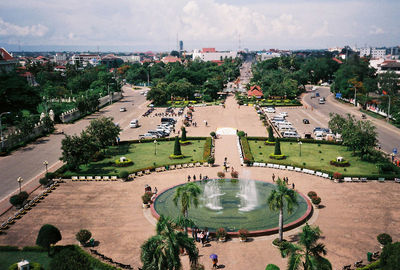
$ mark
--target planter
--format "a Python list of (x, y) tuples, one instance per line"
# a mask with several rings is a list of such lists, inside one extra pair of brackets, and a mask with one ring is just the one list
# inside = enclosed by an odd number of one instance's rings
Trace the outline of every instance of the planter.
[(226, 237), (221, 237), (217, 240), (220, 242), (225, 242), (226, 241)]
[(148, 204), (143, 203), (142, 206), (144, 209), (151, 207), (150, 206), (150, 204), (146, 203)]
[(246, 242), (247, 241), (247, 237), (240, 237), (239, 240), (240, 238), (240, 242)]

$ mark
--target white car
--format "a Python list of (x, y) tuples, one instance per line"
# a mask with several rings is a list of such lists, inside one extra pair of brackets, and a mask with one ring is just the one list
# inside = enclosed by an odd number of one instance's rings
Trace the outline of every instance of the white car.
[(268, 107), (263, 110), (267, 113), (275, 113), (276, 112), (274, 108), (272, 107)]
[(121, 107), (120, 110), (120, 112), (126, 112), (127, 111), (126, 107)]
[(281, 112), (280, 111), (279, 116), (286, 117), (288, 116), (288, 113), (286, 112)]

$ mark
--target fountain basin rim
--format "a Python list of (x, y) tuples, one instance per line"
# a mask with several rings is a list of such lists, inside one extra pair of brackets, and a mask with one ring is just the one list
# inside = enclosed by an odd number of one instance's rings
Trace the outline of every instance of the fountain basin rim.
[[(313, 207), (309, 199), (303, 194), (297, 191), (296, 192), (307, 202), (307, 209), (303, 216), (294, 221), (287, 224), (283, 226), (283, 231), (287, 231), (298, 227), (303, 224), (312, 216), (313, 212)], [(248, 236), (260, 236), (271, 235), (275, 234), (279, 232), (279, 226), (274, 228), (259, 230), (249, 231)], [(167, 188), (156, 194), (155, 201), (159, 195), (173, 188), (187, 184), (188, 182), (183, 183), (175, 185)], [(151, 212), (152, 216), (158, 220), (160, 216), (157, 212), (154, 207), (154, 203), (152, 203), (150, 207)], [(239, 232), (227, 232), (227, 235), (231, 237), (239, 237)], [(268, 182), (260, 180), (256, 180), (252, 179), (252, 180), (257, 181), (268, 183)], [(188, 228), (188, 232), (192, 232), (191, 228)], [(212, 235), (215, 235), (214, 231), (209, 233)], [(200, 182), (200, 180), (192, 181), (193, 182)], [(233, 179), (231, 178), (223, 178), (226, 179)], [(241, 179), (236, 179), (239, 180)]]

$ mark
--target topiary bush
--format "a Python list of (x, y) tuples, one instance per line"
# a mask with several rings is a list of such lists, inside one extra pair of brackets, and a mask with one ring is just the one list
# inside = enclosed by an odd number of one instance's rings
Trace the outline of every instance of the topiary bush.
[(245, 137), (245, 132), (243, 131), (237, 131), (237, 136), (241, 137)]
[(147, 204), (151, 203), (151, 199), (153, 195), (151, 192), (145, 192), (143, 196), (142, 194), (142, 200), (143, 204)]
[(50, 254), (50, 247), (51, 245), (56, 243), (62, 239), (62, 237), (60, 231), (54, 226), (50, 224), (46, 224), (41, 227), (36, 240), (36, 244), (44, 248), (48, 251), (48, 254)]
[(331, 160), (330, 163), (330, 165), (332, 165), (336, 167), (349, 167), (350, 165), (350, 163), (348, 161), (344, 160), (343, 161)]
[(182, 142), (186, 142), (187, 140), (186, 130), (185, 127), (182, 127), (181, 130), (182, 131), (181, 140)]
[(315, 196), (311, 197), (311, 199), (312, 203), (316, 205), (318, 208), (319, 206), (319, 205), (321, 202), (321, 198), (318, 196)]
[(275, 154), (271, 154), (270, 153), (269, 158), (277, 160), (281, 160), (286, 158), (286, 156), (282, 154), (277, 155)]
[(19, 194), (11, 196), (9, 201), (13, 206), (17, 207), (21, 207), (28, 198), (29, 196), (27, 192), (25, 191), (23, 191), (19, 193)]
[(134, 163), (131, 159), (127, 158), (123, 161), (119, 160), (121, 159), (116, 159), (115, 162), (115, 166), (120, 167), (125, 167), (133, 165)]
[(281, 269), (277, 266), (273, 264), (268, 264), (265, 269), (266, 270), (279, 270)]
[(119, 177), (122, 179), (126, 180), (129, 176), (129, 172), (127, 171), (122, 171), (119, 173)]
[(225, 177), (225, 173), (223, 172), (218, 172), (217, 175), (219, 178), (224, 178)]
[(334, 172), (336, 173), (333, 173), (333, 178), (336, 179), (341, 179), (342, 178), (342, 174), (338, 172)]
[(234, 178), (238, 178), (239, 174), (238, 171), (232, 171), (231, 173), (231, 177)]
[(84, 245), (89, 241), (92, 236), (91, 232), (90, 231), (85, 229), (81, 229), (76, 235), (76, 240), (78, 240), (82, 246), (86, 246)]
[(212, 166), (215, 162), (215, 158), (213, 156), (209, 156), (207, 159), (207, 163), (211, 164)]
[(179, 140), (179, 138), (177, 135), (175, 138), (174, 149), (173, 156), (182, 156), (181, 147)]
[[(29, 262), (29, 266), (30, 268), (28, 269), (33, 270), (44, 270), (43, 265), (42, 267), (39, 263), (35, 262)], [(11, 265), (8, 269), (9, 270), (18, 270), (18, 263), (15, 263)]]
[(275, 148), (274, 153), (275, 156), (278, 156), (282, 155), (280, 146), (280, 142), (278, 139), (275, 144)]
[(42, 177), (44, 178), (40, 178), (39, 181), (40, 185), (45, 186), (47, 185), (49, 181), (48, 180), (46, 177)]
[(275, 138), (273, 132), (272, 126), (269, 126), (268, 129), (268, 142), (273, 143), (275, 142)]
[(79, 269), (93, 269), (89, 260), (87, 256), (86, 256), (82, 253), (74, 249), (66, 248), (64, 248), (54, 256), (54, 257), (51, 261), (49, 267), (49, 269), (56, 270)]
[(309, 198), (311, 198), (318, 195), (317, 194), (315, 191), (309, 191), (307, 194)]
[(211, 137), (216, 138), (216, 133), (215, 132), (211, 132), (210, 135)]
[(385, 233), (382, 233), (377, 236), (377, 238), (378, 242), (382, 245), (384, 246), (388, 244), (392, 243), (392, 238), (389, 234)]

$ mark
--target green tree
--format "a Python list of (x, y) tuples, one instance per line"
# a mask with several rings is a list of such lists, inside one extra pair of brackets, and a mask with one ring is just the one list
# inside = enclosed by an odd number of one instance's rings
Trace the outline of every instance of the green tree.
[(147, 96), (147, 100), (152, 100), (155, 106), (156, 104), (157, 106), (166, 104), (169, 99), (170, 99), (170, 95), (168, 94), (166, 90), (167, 86), (168, 86), (166, 82), (162, 81), (160, 81), (154, 86), (150, 88), (152, 89), (148, 92)]
[(174, 148), (174, 152), (173, 155), (176, 156), (180, 156), (182, 155), (180, 141), (179, 142), (179, 138), (177, 135), (175, 138)]
[(37, 122), (35, 118), (29, 115), (28, 116), (24, 116), (20, 122), (18, 123), (17, 127), (21, 132), (21, 136), (24, 138), (28, 136), (33, 132), (35, 125)]
[(380, 267), (384, 270), (395, 270), (399, 268), (400, 262), (400, 242), (397, 242), (392, 244), (392, 243), (385, 245), (385, 246), (380, 257)]
[(46, 133), (51, 133), (54, 129), (54, 123), (48, 115), (46, 115), (42, 120), (42, 124), (44, 129)]
[(287, 211), (289, 214), (293, 212), (294, 206), (298, 205), (296, 192), (292, 189), (288, 188), (286, 183), (279, 178), (278, 177), (277, 182), (277, 187), (271, 192), (267, 200), (269, 207), (272, 211), (279, 211), (279, 240), (282, 241), (283, 239), (283, 212), (285, 204), (286, 204)]
[(48, 251), (48, 255), (50, 255), (50, 248), (52, 244), (55, 244), (62, 239), (61, 233), (60, 233), (59, 229), (54, 226), (50, 224), (46, 224), (41, 227), (36, 240), (36, 244), (44, 248)]
[(281, 154), (280, 141), (278, 140), (276, 140), (274, 152), (274, 155), (281, 155), (282, 153)]
[(96, 143), (92, 140), (92, 136), (88, 135), (85, 131), (82, 131), (80, 136), (74, 135), (70, 136), (66, 135), (62, 142), (61, 151), (62, 149), (62, 155), (60, 159), (61, 160), (67, 163), (68, 167), (72, 170), (76, 171), (81, 164), (86, 164), (90, 161), (92, 157), (99, 149)]
[(93, 138), (91, 139), (97, 143), (99, 147), (105, 151), (106, 147), (111, 145), (115, 142), (121, 131), (121, 128), (113, 123), (113, 118), (109, 117), (100, 117), (102, 118), (95, 119), (91, 121), (87, 129), (88, 134)]
[(270, 126), (272, 125), (268, 126), (268, 142), (274, 142), (275, 140), (275, 138), (273, 132), (272, 126)]
[(176, 225), (168, 218), (164, 218), (164, 216), (160, 216), (156, 229), (157, 234), (149, 238), (141, 247), (141, 260), (143, 264), (142, 270), (178, 270), (182, 268), (180, 257), (181, 251), (185, 251), (188, 255), (192, 267), (198, 264), (198, 250), (194, 242), (193, 238), (189, 238), (187, 234), (176, 230)]
[(81, 244), (83, 246), (89, 241), (92, 235), (90, 231), (85, 229), (81, 229), (76, 235), (76, 240), (78, 240)]
[(182, 142), (186, 142), (187, 140), (186, 131), (185, 127), (182, 127), (181, 130), (182, 131), (181, 140)]
[(321, 255), (326, 255), (327, 252), (324, 245), (320, 243), (316, 243), (321, 236), (321, 232), (318, 226), (312, 227), (306, 224), (299, 235), (300, 238), (298, 244), (288, 242), (284, 242), (280, 248), (282, 257), (289, 257), (287, 270), (296, 270), (300, 269), (309, 270), (331, 270), (332, 266), (328, 260)]
[(83, 253), (71, 248), (65, 247), (60, 252), (56, 253), (54, 257), (51, 261), (49, 267), (49, 269), (56, 270), (92, 270), (93, 268), (88, 258)]
[(267, 265), (265, 270), (280, 270), (280, 268), (274, 264), (269, 264)]
[[(181, 212), (185, 218), (188, 218), (188, 210), (192, 205), (197, 208), (199, 201), (199, 195), (201, 194), (201, 190), (199, 186), (195, 183), (191, 182), (193, 183), (188, 183), (184, 185), (179, 186), (176, 191), (173, 200), (176, 206), (180, 205), (180, 208)], [(185, 233), (187, 233), (187, 228), (185, 225), (184, 230), (185, 228)]]

